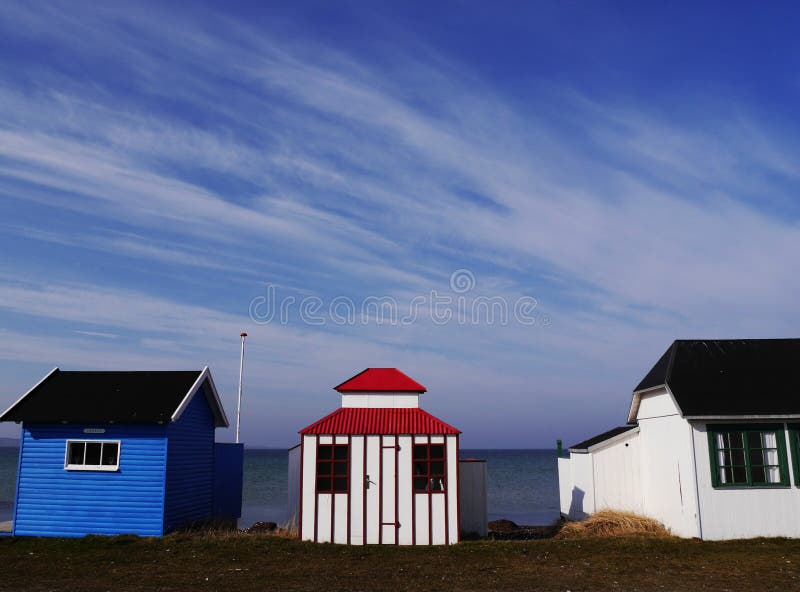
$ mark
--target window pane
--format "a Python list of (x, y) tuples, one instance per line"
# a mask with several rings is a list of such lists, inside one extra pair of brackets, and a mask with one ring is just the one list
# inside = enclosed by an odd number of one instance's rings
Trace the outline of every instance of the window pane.
[(318, 459), (328, 459), (332, 458), (332, 446), (328, 445), (320, 445), (318, 448)]
[(731, 483), (743, 484), (747, 484), (747, 476), (745, 467), (732, 467), (731, 470), (732, 474), (732, 478)]
[(751, 465), (762, 465), (766, 464), (764, 461), (765, 451), (758, 449), (751, 449), (748, 455)]
[(442, 475), (444, 472), (444, 462), (430, 462), (430, 474), (435, 475)]
[(444, 491), (444, 481), (442, 477), (433, 477), (430, 479), (431, 487), (431, 491)]
[(780, 478), (780, 472), (779, 467), (775, 466), (766, 468), (767, 476), (766, 482), (771, 483), (780, 483), (781, 479)]
[(348, 492), (348, 482), (347, 478), (335, 478), (333, 481), (333, 487), (334, 491), (339, 492)]
[(100, 465), (101, 455), (101, 443), (97, 442), (86, 442), (86, 457), (85, 465)]
[(768, 465), (779, 465), (778, 458), (778, 453), (777, 449), (768, 449), (763, 451), (764, 463)]
[(437, 444), (430, 446), (430, 459), (444, 459), (444, 445)]
[(423, 492), (427, 491), (428, 479), (425, 477), (415, 477), (414, 480), (414, 490), (419, 492)]
[(85, 444), (82, 442), (73, 442), (69, 444), (68, 464), (75, 464), (80, 465), (84, 463), (84, 458)]
[(339, 460), (347, 460), (348, 454), (348, 445), (339, 445), (334, 447), (334, 459)]
[(764, 466), (753, 466), (751, 469), (752, 482), (757, 483), (767, 483), (766, 476), (766, 472)]
[(325, 492), (329, 492), (331, 488), (331, 478), (317, 478), (317, 491)]
[(427, 461), (415, 461), (413, 467), (414, 465), (414, 475), (426, 475), (428, 472), (428, 465)]
[(717, 448), (743, 448), (744, 446), (743, 432), (724, 432), (716, 434)]
[(333, 475), (347, 475), (347, 462), (334, 462), (333, 465)]
[(118, 443), (104, 443), (102, 446), (102, 464), (106, 466), (114, 466), (118, 464)]
[(726, 467), (720, 467), (719, 481), (723, 484), (727, 484), (731, 482), (732, 478), (730, 468)]
[(323, 476), (330, 475), (331, 471), (331, 465), (330, 461), (317, 461), (317, 476)]
[(426, 444), (414, 444), (413, 459), (426, 459), (428, 452), (428, 448)]
[(730, 464), (738, 466), (742, 466), (746, 465), (746, 460), (745, 451), (743, 450), (734, 449), (734, 450), (727, 451), (728, 456), (730, 460), (725, 464)]
[(726, 450), (719, 450), (717, 454), (718, 456), (718, 465), (723, 466), (732, 464), (730, 455), (730, 451)]

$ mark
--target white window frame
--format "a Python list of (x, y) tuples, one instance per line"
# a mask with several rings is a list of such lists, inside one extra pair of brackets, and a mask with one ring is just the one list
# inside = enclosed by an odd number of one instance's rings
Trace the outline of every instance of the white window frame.
[[(66, 440), (65, 451), (64, 466), (65, 470), (74, 471), (90, 471), (115, 472), (119, 470), (119, 466), (121, 454), (121, 440), (68, 439)], [(115, 465), (103, 465), (69, 464), (69, 455), (70, 445), (74, 443), (91, 444), (117, 444), (117, 461)], [(85, 460), (86, 449), (84, 447), (84, 462)], [(102, 447), (100, 459), (102, 460)]]

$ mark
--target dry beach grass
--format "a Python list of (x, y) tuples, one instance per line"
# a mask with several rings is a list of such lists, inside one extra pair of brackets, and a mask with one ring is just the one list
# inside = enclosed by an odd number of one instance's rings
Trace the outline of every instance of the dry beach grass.
[(556, 536), (562, 539), (575, 539), (591, 537), (651, 536), (656, 537), (671, 537), (670, 532), (660, 523), (652, 519), (632, 513), (610, 510), (601, 510), (583, 521), (565, 522)]

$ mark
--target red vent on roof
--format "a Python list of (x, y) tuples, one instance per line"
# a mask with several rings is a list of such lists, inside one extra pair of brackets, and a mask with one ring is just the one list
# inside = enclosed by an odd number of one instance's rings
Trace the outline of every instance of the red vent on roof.
[(426, 388), (396, 368), (369, 368), (333, 388), (340, 392), (367, 391), (379, 391), (412, 392), (422, 393), (426, 392)]
[(418, 408), (341, 408), (300, 431), (301, 434), (347, 435), (384, 434), (429, 434), (433, 435), (460, 434), (458, 430), (423, 410)]

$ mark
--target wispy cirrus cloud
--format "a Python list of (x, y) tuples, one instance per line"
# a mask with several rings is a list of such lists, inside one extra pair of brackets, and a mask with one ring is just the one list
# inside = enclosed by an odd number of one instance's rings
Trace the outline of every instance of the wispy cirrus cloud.
[[(235, 337), (244, 326), (251, 333), (255, 415), (278, 435), (267, 443), (283, 445), (301, 423), (333, 401), (322, 390), (365, 365), (397, 365), (439, 387), (441, 400), (457, 408), (447, 411), (483, 444), (500, 437), (477, 409), (489, 389), (499, 408), (517, 408), (519, 434), (541, 409), (555, 419), (534, 445), (547, 445), (565, 424), (577, 435), (597, 417), (574, 422), (571, 414), (583, 404), (597, 405), (600, 420), (621, 421), (620, 401), (673, 337), (774, 336), (796, 332), (795, 296), (800, 287), (790, 256), (800, 245), (798, 213), (790, 200), (797, 188), (796, 142), (747, 108), (711, 95), (688, 117), (657, 111), (639, 100), (603, 101), (558, 84), (540, 82), (527, 93), (511, 93), (462, 62), (405, 33), (382, 43), (372, 55), (259, 28), (225, 15), (209, 20), (157, 9), (54, 5), (11, 5), (0, 18), (0, 30), (32, 47), (31, 53), (0, 61), (0, 112), (0, 213), (6, 218), (5, 246), (22, 245), (4, 264), (0, 293), (0, 359), (103, 367), (184, 364), (197, 360), (235, 369)], [(401, 302), (443, 287), (456, 268), (471, 268), (479, 279), (475, 295), (532, 296), (554, 321), (549, 328), (512, 326), (312, 327), (300, 325), (249, 326), (247, 304), (270, 282), (292, 295), (390, 296)], [(279, 392), (295, 398), (279, 425), (269, 418)]]

